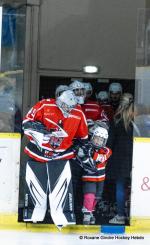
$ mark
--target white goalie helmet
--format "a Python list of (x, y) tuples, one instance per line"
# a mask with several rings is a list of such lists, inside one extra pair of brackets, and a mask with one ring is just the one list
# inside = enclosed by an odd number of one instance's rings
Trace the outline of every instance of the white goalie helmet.
[(95, 148), (100, 149), (98, 148), (105, 147), (108, 137), (108, 130), (105, 128), (98, 126), (93, 130), (93, 132), (91, 138), (91, 142)]
[(116, 82), (112, 83), (111, 83), (109, 87), (109, 92), (116, 93), (120, 92), (121, 94), (122, 92), (122, 85), (120, 83)]
[(69, 86), (70, 88), (75, 94), (76, 95), (78, 104), (84, 104), (85, 96), (86, 92), (85, 91), (84, 83), (78, 80), (74, 80)]
[(57, 96), (56, 103), (58, 107), (59, 107), (62, 112), (64, 116), (64, 117), (68, 117), (70, 112), (77, 104), (77, 100), (75, 95), (73, 91), (69, 90), (63, 92), (62, 93), (58, 98)]
[(97, 98), (98, 100), (103, 102), (104, 101), (108, 101), (109, 97), (108, 92), (106, 91), (101, 91), (97, 94)]
[(55, 98), (56, 98), (61, 95), (61, 93), (67, 90), (69, 90), (69, 86), (65, 85), (59, 85), (56, 89), (55, 94)]

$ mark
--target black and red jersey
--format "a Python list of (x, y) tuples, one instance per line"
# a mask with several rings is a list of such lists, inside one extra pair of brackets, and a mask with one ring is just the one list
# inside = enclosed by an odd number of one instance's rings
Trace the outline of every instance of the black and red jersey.
[(100, 182), (105, 180), (105, 167), (107, 163), (108, 158), (112, 155), (112, 151), (111, 149), (107, 147), (104, 147), (98, 150), (95, 150), (93, 155), (92, 157), (93, 159), (96, 163), (97, 172), (92, 174), (87, 173), (89, 172), (84, 171), (82, 178), (83, 181), (92, 182)]

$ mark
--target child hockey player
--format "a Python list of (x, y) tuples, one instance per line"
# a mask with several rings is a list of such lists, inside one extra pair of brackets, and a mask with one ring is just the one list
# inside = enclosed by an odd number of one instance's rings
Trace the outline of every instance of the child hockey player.
[(84, 193), (83, 202), (83, 207), (82, 211), (84, 215), (83, 219), (83, 223), (84, 225), (95, 224), (95, 217), (93, 216), (93, 212), (95, 208), (96, 204), (101, 198), (105, 177), (105, 168), (107, 161), (107, 159), (111, 156), (112, 152), (111, 149), (110, 149), (106, 147), (106, 143), (108, 138), (108, 132), (106, 128), (101, 126), (96, 126), (98, 127), (94, 127), (94, 131), (91, 133), (90, 146), (87, 155), (87, 147), (84, 151), (82, 147), (83, 152), (81, 154), (81, 150), (80, 148), (80, 153), (77, 155), (82, 159), (83, 167), (83, 174), (82, 178), (83, 182), (83, 195)]

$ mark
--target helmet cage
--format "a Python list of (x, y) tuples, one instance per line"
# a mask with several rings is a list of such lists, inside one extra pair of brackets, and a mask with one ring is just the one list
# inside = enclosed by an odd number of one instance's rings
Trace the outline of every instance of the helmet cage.
[(106, 128), (103, 128), (99, 126), (96, 126), (94, 130), (93, 131), (91, 138), (91, 142), (95, 148), (100, 149), (98, 148), (105, 147), (108, 137), (108, 132)]
[(94, 147), (94, 148), (99, 149), (102, 147), (105, 147), (106, 145), (107, 139), (104, 138), (100, 136), (94, 135), (93, 135), (91, 139), (91, 142)]
[(64, 115), (65, 117), (69, 117), (68, 116), (70, 112), (77, 104), (77, 99), (73, 92), (70, 90), (66, 90), (68, 91), (64, 91), (56, 100), (56, 103), (57, 105), (60, 109)]

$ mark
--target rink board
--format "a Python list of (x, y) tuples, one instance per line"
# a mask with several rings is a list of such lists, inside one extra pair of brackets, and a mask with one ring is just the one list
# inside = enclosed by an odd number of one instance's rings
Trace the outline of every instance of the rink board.
[[(63, 228), (61, 232), (66, 233), (132, 233), (150, 233), (150, 212), (149, 208), (150, 198), (150, 191), (149, 184), (148, 180), (150, 179), (149, 172), (150, 168), (148, 163), (149, 155), (150, 143), (150, 139), (146, 138), (134, 138), (133, 160), (132, 183), (131, 206), (131, 213), (130, 226), (104, 225), (87, 226), (81, 225), (71, 225)], [(0, 229), (7, 230), (14, 230), (42, 232), (60, 232), (53, 224), (42, 224), (22, 223), (18, 223), (18, 200), (19, 178), (20, 147), (21, 138), (20, 134), (2, 133), (0, 135), (0, 148), (1, 158), (0, 173), (1, 177), (0, 182), (1, 195), (0, 206)], [(147, 181), (146, 187), (144, 182), (143, 184), (143, 180)]]
[[(150, 219), (145, 219), (133, 218), (135, 219), (131, 219), (131, 225), (129, 226), (121, 226), (113, 225), (115, 226), (110, 225), (106, 226), (95, 225), (91, 226), (77, 225), (72, 225), (65, 227), (61, 230), (62, 233), (75, 233), (79, 234), (84, 233), (91, 233), (95, 234), (102, 233), (114, 234), (119, 233), (117, 234), (127, 233), (125, 234), (132, 233), (140, 233), (138, 234), (149, 233), (150, 235)], [(22, 223), (18, 223), (17, 218), (18, 220), (18, 214), (1, 214), (0, 217), (0, 230), (12, 230), (38, 232), (52, 232), (57, 233), (61, 232), (54, 225), (50, 224), (42, 224)]]
[(19, 176), (20, 156), (20, 149), (21, 135), (18, 133), (0, 133), (0, 213), (16, 213), (18, 210), (18, 200), (19, 180)]

